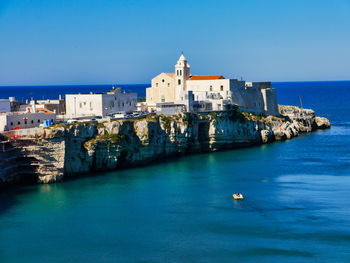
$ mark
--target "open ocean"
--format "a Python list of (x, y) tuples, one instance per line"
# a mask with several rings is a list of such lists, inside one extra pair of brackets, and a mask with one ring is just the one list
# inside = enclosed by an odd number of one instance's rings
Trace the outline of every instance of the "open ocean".
[[(0, 262), (210, 262), (269, 262), (350, 262), (350, 82), (339, 82), (294, 82), (274, 83), (280, 104), (299, 104), (299, 95), (303, 101), (304, 107), (314, 109), (318, 115), (328, 117), (333, 125), (331, 129), (303, 135), (293, 140), (250, 148), (182, 157), (146, 167), (105, 173), (94, 176), (83, 177), (57, 184), (24, 186), (0, 192)], [(18, 99), (29, 97), (55, 99), (60, 94), (77, 92), (80, 88), (68, 87), (10, 88), (1, 87), (0, 98), (14, 96)], [(143, 97), (145, 85), (128, 85), (123, 87), (128, 91), (136, 91)], [(231, 196), (235, 192), (242, 192), (247, 199), (235, 202)], [(85, 86), (86, 91), (102, 92), (104, 88), (95, 86)]]

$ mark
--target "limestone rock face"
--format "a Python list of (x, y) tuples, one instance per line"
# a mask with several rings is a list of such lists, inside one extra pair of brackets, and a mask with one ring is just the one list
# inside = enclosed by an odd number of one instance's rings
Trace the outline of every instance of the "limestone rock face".
[(315, 122), (317, 130), (318, 129), (327, 129), (331, 127), (330, 121), (326, 118), (322, 117), (315, 117)]
[[(304, 132), (331, 127), (328, 119), (315, 117), (313, 110), (304, 110), (291, 106), (279, 106), (284, 115), (278, 116), (261, 116), (251, 113), (241, 112), (237, 109), (229, 111), (192, 114), (188, 113), (177, 114), (170, 116), (161, 115), (155, 116), (149, 115), (143, 119), (110, 121), (96, 124), (86, 123), (79, 123), (66, 126), (62, 125), (37, 130), (27, 138), (23, 138), (13, 143), (7, 140), (6, 145), (11, 144), (21, 161), (25, 160), (25, 165), (29, 164), (35, 169), (32, 175), (37, 183), (50, 183), (60, 181), (66, 177), (98, 171), (112, 170), (146, 164), (173, 156), (204, 152), (210, 152), (289, 139), (297, 136)], [(5, 174), (6, 166), (13, 165), (17, 161), (1, 162), (1, 158), (8, 158), (8, 149), (5, 153), (0, 150), (0, 169), (0, 182), (17, 182), (23, 180), (23, 176), (19, 174)], [(23, 165), (19, 162), (17, 166), (12, 171)], [(30, 143), (31, 147), (24, 147)]]

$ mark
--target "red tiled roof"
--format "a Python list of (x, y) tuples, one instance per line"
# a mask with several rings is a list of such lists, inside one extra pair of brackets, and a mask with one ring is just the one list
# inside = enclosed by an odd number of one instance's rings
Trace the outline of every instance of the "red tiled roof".
[(192, 75), (189, 80), (212, 80), (223, 79), (225, 78), (221, 75)]
[(42, 108), (37, 108), (36, 110), (39, 112), (41, 112), (45, 114), (52, 114), (53, 112), (49, 110)]
[(164, 73), (171, 77), (173, 77), (175, 73)]

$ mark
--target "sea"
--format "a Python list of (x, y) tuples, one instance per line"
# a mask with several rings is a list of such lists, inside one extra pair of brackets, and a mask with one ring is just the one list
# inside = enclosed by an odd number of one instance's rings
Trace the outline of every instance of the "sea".
[[(0, 190), (0, 262), (178, 262), (269, 262), (350, 262), (350, 81), (333, 82), (287, 82), (273, 83), (280, 104), (297, 105), (314, 109), (317, 115), (326, 117), (332, 122), (332, 128), (303, 135), (288, 141), (242, 149), (180, 157), (143, 167), (96, 174), (91, 174), (56, 184), (23, 186)], [(104, 86), (40, 87), (0, 87), (0, 98), (14, 96), (20, 100), (30, 97), (55, 99), (60, 94), (82, 92), (103, 92), (111, 87)], [(124, 85), (126, 91), (136, 91), (143, 97), (145, 85)], [(242, 192), (246, 199), (239, 201), (232, 200), (232, 194), (236, 192)]]

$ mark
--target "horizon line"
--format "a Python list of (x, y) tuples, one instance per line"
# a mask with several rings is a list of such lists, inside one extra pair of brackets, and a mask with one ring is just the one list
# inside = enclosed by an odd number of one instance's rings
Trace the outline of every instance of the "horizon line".
[[(26, 85), (27, 84), (21, 85), (12, 84), (8, 85), (0, 85), (0, 89), (2, 87), (52, 87), (56, 87), (61, 86), (59, 87), (70, 86), (99, 86), (97, 85), (104, 86), (113, 86), (117, 87), (121, 85), (149, 85), (152, 83), (128, 83), (114, 84), (110, 83), (106, 84), (107, 83), (103, 84), (45, 84), (37, 84), (39, 85), (34, 84)], [(314, 80), (316, 81), (311, 80), (303, 81), (304, 80), (290, 81), (251, 81), (254, 82), (261, 82), (282, 83), (295, 83), (308, 82), (312, 83), (317, 82), (350, 82), (350, 78), (349, 80)]]

